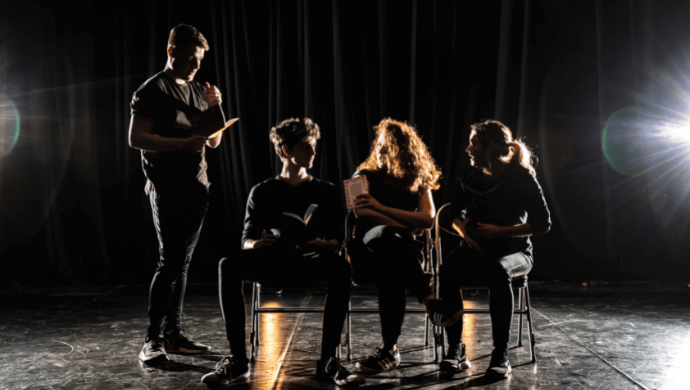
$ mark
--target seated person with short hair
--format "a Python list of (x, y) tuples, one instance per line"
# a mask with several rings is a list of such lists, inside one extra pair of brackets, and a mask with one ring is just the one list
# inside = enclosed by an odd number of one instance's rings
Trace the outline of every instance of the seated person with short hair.
[[(283, 167), (280, 175), (257, 184), (252, 188), (247, 203), (242, 242), (242, 251), (233, 259), (222, 259), (219, 266), (219, 275), (221, 307), (232, 354), (218, 363), (216, 370), (201, 378), (204, 383), (226, 385), (236, 379), (249, 376), (249, 366), (245, 343), (245, 303), (243, 291), (243, 280), (257, 281), (271, 279), (286, 281), (293, 279), (326, 279), (328, 286), (328, 296), (324, 309), (321, 359), (317, 363), (317, 377), (339, 385), (356, 384), (364, 382), (362, 375), (350, 373), (335, 356), (348, 307), (351, 282), (349, 262), (338, 254), (344, 216), (339, 188), (331, 183), (313, 177), (306, 172), (313, 165), (317, 141), (320, 137), (319, 126), (309, 119), (286, 119), (271, 129), (271, 138), (276, 152), (283, 162)], [(302, 218), (315, 204), (316, 208), (308, 219), (305, 229), (295, 217)]]

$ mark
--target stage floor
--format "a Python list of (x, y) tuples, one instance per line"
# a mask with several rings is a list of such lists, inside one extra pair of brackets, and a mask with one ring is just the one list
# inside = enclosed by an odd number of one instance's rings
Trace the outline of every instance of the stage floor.
[[(603, 286), (586, 287), (573, 283), (531, 281), (530, 285), (536, 338), (537, 364), (530, 364), (529, 346), (516, 347), (516, 320), (509, 355), (514, 371), (509, 379), (496, 381), (484, 377), (492, 346), (489, 315), (466, 315), (464, 337), (473, 369), (447, 378), (439, 373), (432, 347), (424, 347), (424, 315), (416, 313), (407, 315), (399, 347), (403, 358), (400, 369), (368, 377), (364, 387), (379, 389), (690, 389), (690, 302), (684, 284), (645, 282), (611, 283)], [(187, 333), (197, 340), (211, 345), (215, 351), (204, 355), (190, 356), (170, 355), (171, 361), (157, 368), (142, 365), (137, 357), (145, 336), (148, 286), (4, 287), (0, 292), (0, 389), (206, 389), (199, 381), (228, 350), (215, 284), (188, 285), (183, 323)], [(321, 335), (320, 314), (265, 314), (261, 325), (262, 341), (250, 380), (232, 384), (233, 389), (282, 389), (337, 388), (315, 379), (315, 363), (319, 356)], [(355, 361), (367, 357), (381, 341), (378, 314), (355, 314), (353, 318), (353, 361), (344, 363), (353, 370)], [(285, 289), (280, 295), (268, 288), (262, 303), (272, 306), (290, 305), (317, 307), (323, 304), (324, 293), (315, 289)], [(376, 296), (373, 289), (354, 288), (353, 307), (376, 307)], [(486, 291), (467, 298), (468, 306), (486, 304)], [(417, 303), (408, 298), (409, 307), (417, 307)]]

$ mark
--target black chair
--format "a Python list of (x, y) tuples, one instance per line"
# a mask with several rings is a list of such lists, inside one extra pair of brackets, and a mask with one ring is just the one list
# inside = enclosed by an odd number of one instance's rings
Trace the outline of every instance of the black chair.
[[(436, 294), (438, 291), (438, 268), (433, 260), (433, 242), (431, 238), (430, 230), (426, 230), (423, 236), (424, 247), (423, 252), (423, 265), (426, 273), (430, 276), (433, 290)], [(442, 328), (431, 324), (423, 307), (418, 309), (406, 309), (406, 313), (423, 313), (425, 317), (425, 347), (429, 346), (429, 334), (433, 333), (435, 361), (439, 361), (438, 346), (442, 341)], [(346, 319), (346, 332), (347, 358), (348, 362), (352, 360), (351, 352), (352, 324), (352, 314), (375, 314), (379, 313), (378, 308), (357, 308), (353, 309), (350, 302), (348, 306), (348, 311)], [(352, 255), (353, 236), (356, 217), (351, 209), (347, 214), (345, 224), (345, 238), (343, 244), (343, 254), (352, 264)], [(353, 269), (353, 285), (357, 286), (360, 279)], [(364, 284), (367, 282), (359, 282)]]
[[(516, 277), (512, 279), (512, 287), (518, 290), (518, 307), (514, 310), (514, 314), (519, 316), (518, 344), (519, 348), (523, 346), (523, 315), (527, 316), (527, 323), (530, 343), (531, 363), (536, 363), (535, 346), (536, 341), (534, 335), (529, 292), (528, 281), (528, 275)], [(441, 207), (438, 211), (436, 216), (434, 245), (436, 262), (440, 270), (443, 254), (442, 249), (442, 236), (447, 235), (454, 236), (456, 240), (460, 240), (459, 235), (451, 226), (452, 220), (448, 214), (450, 202)], [(464, 314), (490, 314), (489, 308), (482, 308), (480, 309), (465, 309)], [(446, 352), (446, 334), (443, 330), (441, 346), (443, 356)], [(488, 290), (487, 286), (468, 284), (462, 286)], [(438, 281), (437, 281), (435, 294), (439, 298)]]

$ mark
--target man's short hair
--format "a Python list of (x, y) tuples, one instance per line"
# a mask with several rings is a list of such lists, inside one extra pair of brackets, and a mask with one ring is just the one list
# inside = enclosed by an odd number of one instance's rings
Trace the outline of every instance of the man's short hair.
[(209, 51), (208, 42), (201, 32), (191, 25), (181, 24), (171, 30), (169, 38), (168, 45), (180, 48), (189, 45), (193, 45), (198, 47), (202, 47), (205, 51)]
[(293, 149), (294, 145), (301, 141), (311, 137), (315, 139), (320, 139), (320, 127), (309, 118), (299, 119), (298, 117), (284, 120), (270, 130), (270, 138), (274, 145), (276, 154), (283, 160), (287, 158), (281, 149), (284, 144), (289, 149)]

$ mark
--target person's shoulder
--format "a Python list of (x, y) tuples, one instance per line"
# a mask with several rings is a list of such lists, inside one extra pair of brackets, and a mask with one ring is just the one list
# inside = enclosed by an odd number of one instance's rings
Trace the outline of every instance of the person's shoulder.
[(165, 88), (166, 84), (166, 77), (163, 71), (157, 73), (148, 79), (138, 88), (137, 92), (143, 90), (157, 89), (161, 89)]
[(275, 186), (279, 185), (281, 181), (275, 177), (271, 177), (254, 185), (251, 190), (252, 193), (261, 192), (273, 189)]

